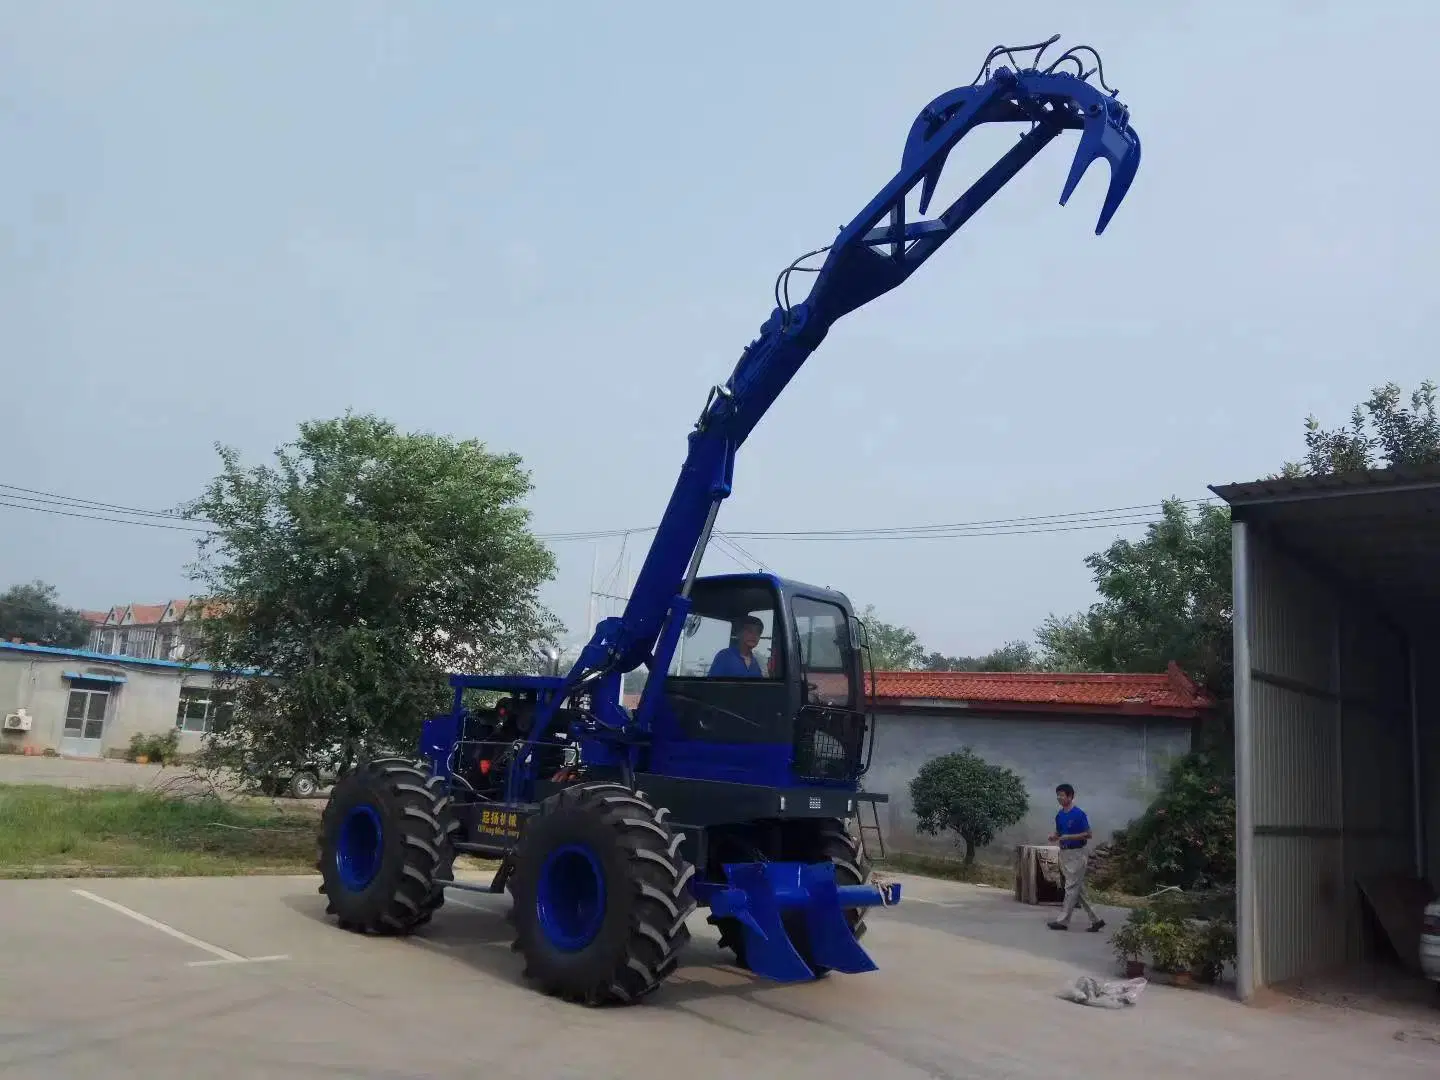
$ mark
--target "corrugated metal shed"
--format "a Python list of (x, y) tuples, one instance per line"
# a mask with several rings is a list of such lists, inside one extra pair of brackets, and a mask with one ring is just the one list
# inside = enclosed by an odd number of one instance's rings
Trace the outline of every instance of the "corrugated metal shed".
[(1428, 702), (1412, 691), (1417, 665), (1440, 668), (1440, 655), (1428, 649), (1440, 619), (1440, 466), (1324, 477), (1278, 478), (1211, 488), (1232, 506), (1235, 603), (1235, 697), (1241, 997), (1249, 998), (1259, 988), (1369, 959), (1374, 950), (1357, 883), (1365, 878), (1430, 876), (1440, 887), (1440, 861), (1430, 853), (1426, 792), (1437, 790), (1428, 760), (1440, 760), (1440, 698)]

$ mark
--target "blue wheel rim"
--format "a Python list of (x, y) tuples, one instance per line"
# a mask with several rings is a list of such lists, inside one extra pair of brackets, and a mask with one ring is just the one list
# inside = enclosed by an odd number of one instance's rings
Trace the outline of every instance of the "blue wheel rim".
[(374, 807), (368, 804), (351, 807), (341, 822), (335, 856), (337, 869), (343, 886), (351, 892), (364, 891), (376, 877), (381, 864), (384, 835), (380, 817)]
[(571, 952), (582, 950), (594, 940), (604, 920), (606, 895), (605, 878), (598, 859), (586, 845), (572, 844), (557, 848), (548, 855), (540, 868), (536, 904), (540, 927), (549, 944), (562, 951)]

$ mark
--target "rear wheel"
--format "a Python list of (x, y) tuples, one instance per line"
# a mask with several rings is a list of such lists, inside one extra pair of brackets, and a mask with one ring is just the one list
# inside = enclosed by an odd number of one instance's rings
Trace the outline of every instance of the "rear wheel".
[[(830, 861), (835, 865), (836, 884), (841, 886), (864, 884), (870, 880), (872, 868), (859, 843), (846, 829), (844, 821), (837, 819), (790, 822), (783, 836), (783, 847), (778, 859), (807, 863)], [(786, 931), (799, 955), (818, 977), (828, 974), (830, 968), (814, 963), (802, 912), (788, 911), (781, 916)], [(736, 966), (748, 969), (743, 929), (733, 918), (710, 919), (718, 927), (721, 947), (728, 949), (736, 956)], [(845, 909), (846, 921), (858, 941), (866, 932), (864, 908)]]
[(424, 924), (444, 902), (444, 886), (453, 879), (454, 849), (452, 839), (458, 825), (450, 815), (443, 779), (429, 776), (412, 762), (399, 757), (367, 762), (336, 783), (322, 816), (317, 867), (322, 876), (320, 892), (328, 897), (327, 913), (337, 916), (340, 927), (361, 933), (404, 934)]
[(686, 919), (697, 907), (688, 887), (695, 868), (680, 855), (681, 836), (668, 827), (666, 809), (653, 807), (642, 794), (615, 783), (592, 783), (566, 788), (542, 802), (535, 817), (527, 823), (515, 853), (515, 868), (508, 884), (514, 903), (509, 916), (516, 929), (515, 949), (526, 958), (525, 975), (547, 994), (590, 1005), (635, 1003), (651, 994), (678, 965), (678, 953), (690, 939)]

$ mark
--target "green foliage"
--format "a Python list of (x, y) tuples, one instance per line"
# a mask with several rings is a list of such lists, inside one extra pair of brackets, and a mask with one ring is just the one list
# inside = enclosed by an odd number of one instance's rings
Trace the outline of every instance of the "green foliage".
[(1138, 907), (1132, 909), (1126, 921), (1111, 937), (1110, 944), (1118, 959), (1122, 961), (1139, 961), (1148, 955), (1150, 944), (1147, 929), (1153, 915), (1148, 908)]
[(1186, 919), (1153, 917), (1144, 924), (1143, 934), (1153, 963), (1158, 970), (1171, 973), (1189, 970), (1198, 957), (1200, 941), (1198, 932)]
[(920, 667), (925, 653), (914, 631), (901, 625), (886, 623), (878, 618), (873, 605), (867, 605), (860, 616), (866, 627), (873, 666), (878, 671), (914, 670)]
[(1037, 665), (1033, 647), (1023, 640), (1011, 641), (983, 656), (950, 656), (926, 649), (920, 642), (916, 633), (907, 627), (882, 621), (876, 616), (874, 605), (867, 605), (859, 617), (866, 623), (875, 670), (882, 671), (923, 670), (928, 671), (1035, 671)]
[(90, 627), (79, 611), (65, 607), (58, 602), (56, 587), (41, 581), (37, 581), (13, 586), (0, 595), (0, 640), (8, 641), (16, 637), (27, 643), (66, 648), (82, 647), (88, 643)]
[(172, 727), (163, 734), (150, 734), (136, 733), (132, 735), (127, 751), (127, 760), (134, 761), (143, 756), (153, 763), (170, 764), (179, 760), (180, 731)]
[(926, 761), (908, 786), (918, 832), (931, 835), (952, 832), (963, 845), (965, 865), (973, 863), (977, 849), (990, 843), (999, 831), (1020, 821), (1029, 810), (1029, 798), (1023, 779), (1010, 768), (989, 764), (967, 748)]
[(1339, 473), (1440, 462), (1440, 419), (1437, 415), (1437, 385), (1426, 379), (1411, 395), (1409, 409), (1401, 404), (1402, 389), (1393, 382), (1374, 388), (1366, 401), (1352, 410), (1348, 426), (1325, 431), (1314, 416), (1306, 417), (1305, 428), (1306, 457), (1301, 461), (1284, 463), (1281, 475), (1290, 477)]
[(1132, 909), (1125, 923), (1112, 935), (1110, 944), (1117, 958), (1123, 961), (1135, 961), (1148, 958), (1158, 970), (1166, 972), (1195, 971), (1203, 981), (1216, 981), (1236, 957), (1236, 935), (1233, 912), (1207, 917), (1196, 914), (1190, 898), (1182, 895), (1171, 901)]
[(1163, 672), (1171, 660), (1208, 690), (1228, 696), (1231, 679), (1231, 620), (1232, 604), (1229, 509), (1205, 505), (1192, 512), (1183, 501), (1172, 499), (1162, 504), (1162, 519), (1150, 525), (1140, 541), (1120, 540), (1086, 559), (1101, 599), (1085, 612), (1065, 618), (1049, 617), (1037, 633), (1048, 669), (1118, 672)]
[(1029, 642), (1022, 640), (1010, 641), (982, 656), (949, 656), (936, 652), (928, 653), (920, 666), (928, 671), (983, 672), (1020, 672), (1038, 670), (1039, 662), (1034, 648)]
[(1227, 886), (1235, 881), (1235, 804), (1233, 775), (1214, 755), (1195, 751), (1175, 761), (1159, 794), (1142, 815), (1114, 835), (1110, 873), (1124, 890), (1139, 895), (1165, 885), (1188, 890), (1204, 890)]
[(222, 680), (238, 691), (234, 721), (208, 739), (204, 755), (212, 764), (304, 757), (338, 741), (350, 749), (413, 745), (423, 718), (445, 707), (447, 670), (536, 671), (536, 649), (554, 644), (560, 626), (538, 602), (538, 589), (555, 571), (554, 557), (529, 531), (529, 514), (522, 504), (532, 485), (517, 455), (490, 453), (480, 442), (401, 432), (376, 416), (346, 414), (341, 418), (301, 425), (297, 439), (279, 448), (273, 465), (243, 468), (236, 450), (217, 446), (223, 469), (185, 514), (214, 523), (191, 573), (210, 599), (201, 625), (205, 660), (230, 672), (265, 672), (269, 677)]

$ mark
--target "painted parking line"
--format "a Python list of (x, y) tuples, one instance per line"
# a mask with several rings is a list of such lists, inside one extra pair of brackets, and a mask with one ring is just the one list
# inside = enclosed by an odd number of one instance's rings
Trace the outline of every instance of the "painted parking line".
[(288, 954), (248, 958), (192, 936), (178, 929), (111, 900), (83, 889), (70, 890), (75, 894), (126, 916), (140, 923), (212, 955), (215, 959), (190, 962), (186, 965), (194, 967), (227, 964), (242, 964), (277, 961), (289, 959)]
[(901, 901), (901, 905), (912, 904), (916, 903), (951, 908), (964, 906), (965, 901), (939, 900), (909, 895), (903, 895)]
[(456, 890), (447, 889), (445, 893), (446, 897), (446, 902), (473, 910), (489, 912), (493, 912), (495, 908), (484, 906), (462, 898), (456, 895)]

